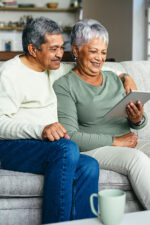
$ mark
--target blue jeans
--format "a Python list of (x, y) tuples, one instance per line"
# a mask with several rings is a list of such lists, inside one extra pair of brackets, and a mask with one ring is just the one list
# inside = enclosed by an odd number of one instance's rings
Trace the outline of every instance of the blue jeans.
[[(9, 170), (39, 174), (44, 174), (43, 201), (42, 223), (51, 223), (86, 218), (95, 217), (91, 212), (90, 207), (89, 198), (92, 193), (98, 193), (99, 166), (97, 161), (93, 158), (86, 155), (80, 154), (77, 145), (73, 142), (69, 140), (63, 138), (58, 141), (51, 142), (47, 141), (35, 140), (0, 140), (0, 159), (2, 168)], [(97, 208), (97, 201), (96, 206)]]

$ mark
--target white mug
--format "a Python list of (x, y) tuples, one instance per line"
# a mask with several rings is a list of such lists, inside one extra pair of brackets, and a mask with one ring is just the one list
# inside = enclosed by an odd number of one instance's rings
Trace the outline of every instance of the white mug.
[[(90, 197), (90, 203), (92, 212), (97, 216), (100, 217), (104, 225), (119, 225), (123, 217), (125, 206), (126, 195), (124, 191), (116, 189), (108, 189), (101, 191), (97, 194), (92, 194)], [(99, 212), (96, 211), (93, 203), (93, 199), (94, 197), (98, 197), (98, 204)]]

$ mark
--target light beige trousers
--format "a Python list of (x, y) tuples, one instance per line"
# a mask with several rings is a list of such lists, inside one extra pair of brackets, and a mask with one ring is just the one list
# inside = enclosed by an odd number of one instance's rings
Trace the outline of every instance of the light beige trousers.
[(83, 153), (91, 156), (97, 160), (100, 164), (100, 168), (103, 169), (111, 170), (122, 174), (128, 176), (128, 180), (129, 179), (133, 189), (139, 200), (143, 206), (145, 208), (150, 210), (150, 157), (150, 141), (141, 141), (139, 140), (137, 145), (136, 148), (118, 147), (111, 146), (107, 146), (88, 151)]

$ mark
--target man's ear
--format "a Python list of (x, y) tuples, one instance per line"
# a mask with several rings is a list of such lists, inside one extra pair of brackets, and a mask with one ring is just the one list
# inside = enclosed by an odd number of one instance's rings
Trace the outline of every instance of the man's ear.
[(33, 44), (29, 44), (28, 46), (28, 50), (29, 54), (33, 56), (35, 58), (36, 57), (36, 53), (37, 49), (36, 48)]
[(72, 47), (73, 53), (75, 58), (78, 58), (79, 50), (77, 46), (78, 45), (73, 45)]

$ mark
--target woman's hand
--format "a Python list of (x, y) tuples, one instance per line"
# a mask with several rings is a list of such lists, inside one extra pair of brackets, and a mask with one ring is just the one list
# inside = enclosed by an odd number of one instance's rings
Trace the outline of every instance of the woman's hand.
[(55, 123), (48, 125), (45, 127), (42, 133), (42, 138), (44, 139), (48, 139), (49, 141), (60, 140), (58, 139), (65, 137), (63, 138), (70, 139), (69, 134), (68, 136), (66, 129), (60, 124), (62, 123), (56, 122)]
[[(136, 85), (134, 81), (131, 77), (131, 75), (130, 77), (129, 75), (125, 77), (125, 80), (123, 84), (126, 91), (126, 94), (130, 93), (132, 90), (137, 90), (137, 89)], [(122, 78), (124, 74), (123, 73), (119, 75), (120, 79)]]
[(138, 136), (132, 133), (128, 133), (128, 134), (118, 137), (115, 137), (114, 139), (114, 143), (113, 141), (112, 146), (116, 146), (125, 147), (135, 148), (137, 144)]
[(126, 110), (128, 117), (129, 120), (134, 124), (135, 124), (141, 121), (143, 117), (143, 114), (144, 108), (140, 101), (138, 100), (135, 105), (133, 102), (131, 102), (127, 105)]

